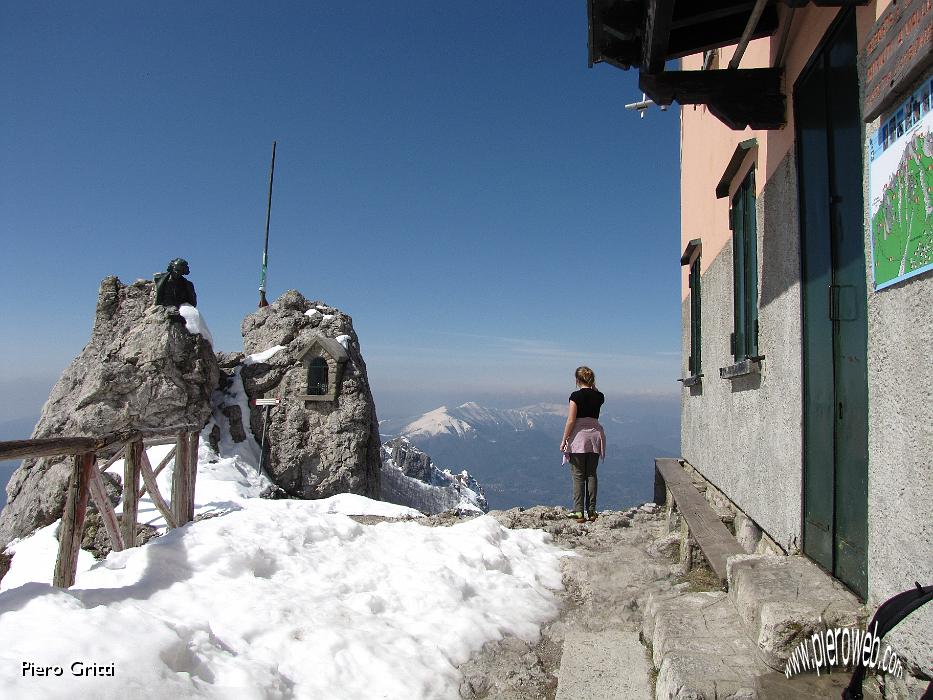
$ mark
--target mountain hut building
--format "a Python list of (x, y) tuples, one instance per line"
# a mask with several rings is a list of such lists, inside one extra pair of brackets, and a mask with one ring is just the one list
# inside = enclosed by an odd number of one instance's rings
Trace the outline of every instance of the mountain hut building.
[[(873, 606), (916, 583), (933, 584), (933, 147), (933, 3), (929, 0), (726, 2), (711, 0), (588, 0), (590, 62), (638, 69), (640, 87), (657, 105), (679, 102), (681, 147), (682, 455), (684, 468), (707, 482), (706, 498), (723, 501), (756, 532), (745, 549), (804, 555)], [(921, 667), (927, 666), (933, 610), (923, 609), (896, 628), (895, 643)]]

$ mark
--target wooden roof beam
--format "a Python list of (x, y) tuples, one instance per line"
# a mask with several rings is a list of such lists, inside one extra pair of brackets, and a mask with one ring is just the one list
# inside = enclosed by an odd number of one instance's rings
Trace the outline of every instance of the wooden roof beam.
[(749, 11), (754, 7), (755, 2), (746, 2), (697, 13), (693, 15), (681, 16), (671, 22), (671, 29), (677, 29), (720, 19)]
[(643, 73), (655, 74), (663, 71), (666, 60), (675, 0), (647, 0), (645, 19), (645, 28), (643, 36), (641, 69)]
[(777, 68), (662, 72), (654, 75), (641, 71), (639, 82), (640, 89), (659, 106), (666, 106), (675, 101), (682, 105), (689, 104), (703, 104), (718, 118), (732, 129), (739, 130), (749, 127), (756, 129), (778, 129), (786, 123), (786, 99), (781, 90), (781, 69)]
[(734, 70), (738, 68), (742, 58), (754, 31), (769, 0), (757, 0), (753, 8), (734, 54), (728, 65), (729, 69)]
[[(732, 14), (724, 16), (717, 20), (679, 27), (672, 30), (669, 38), (667, 56), (668, 60), (712, 49), (735, 45), (739, 40), (746, 25), (746, 18), (741, 14)], [(778, 27), (778, 15), (774, 5), (768, 4), (752, 34), (752, 39), (771, 36)]]
[(641, 36), (644, 26), (642, 0), (588, 0), (587, 5), (589, 38), (588, 43), (588, 62), (590, 67), (599, 62), (606, 62), (624, 69), (639, 65), (642, 48)]

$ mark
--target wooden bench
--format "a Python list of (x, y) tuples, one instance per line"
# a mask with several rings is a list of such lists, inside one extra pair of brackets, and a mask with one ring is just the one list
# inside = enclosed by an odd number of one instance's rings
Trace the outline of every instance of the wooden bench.
[[(726, 579), (726, 563), (729, 556), (746, 553), (735, 538), (699, 491), (677, 459), (655, 459), (656, 472), (663, 480), (666, 491), (670, 493), (690, 532), (705, 556), (711, 568), (723, 584)], [(661, 489), (656, 481), (656, 502), (663, 503), (666, 499), (665, 489)]]

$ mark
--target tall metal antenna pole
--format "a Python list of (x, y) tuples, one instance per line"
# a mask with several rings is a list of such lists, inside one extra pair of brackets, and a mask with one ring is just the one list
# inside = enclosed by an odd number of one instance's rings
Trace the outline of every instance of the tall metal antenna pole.
[(268, 255), (269, 232), (270, 222), (274, 173), (276, 144), (275, 140), (273, 144), (268, 196), (267, 213), (265, 229), (265, 238), (259, 292), (259, 309), (268, 305), (266, 298), (266, 286)]

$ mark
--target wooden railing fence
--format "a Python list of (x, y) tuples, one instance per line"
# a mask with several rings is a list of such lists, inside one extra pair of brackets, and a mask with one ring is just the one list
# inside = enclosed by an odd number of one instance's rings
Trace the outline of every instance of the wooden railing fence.
[[(83, 536), (87, 505), (90, 497), (100, 513), (114, 552), (137, 546), (137, 525), (139, 500), (147, 491), (170, 529), (189, 523), (194, 518), (194, 496), (197, 474), (197, 457), (200, 432), (192, 426), (174, 426), (156, 431), (137, 431), (111, 434), (100, 438), (84, 437), (69, 437), (6, 441), (0, 441), (0, 460), (73, 455), (74, 459), (59, 535), (59, 547), (53, 579), (54, 586), (66, 588), (74, 584), (78, 555)], [(119, 520), (107, 495), (102, 474), (121, 457), (125, 459), (123, 478), (123, 518)], [(170, 502), (166, 502), (158, 488), (156, 478), (174, 457), (175, 463), (172, 479)], [(146, 454), (146, 447), (173, 443), (173, 447), (154, 470)], [(110, 459), (98, 467), (98, 454), (118, 447)]]

